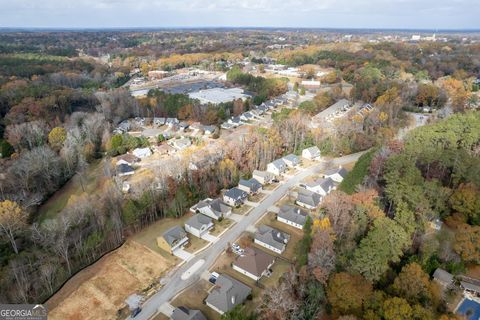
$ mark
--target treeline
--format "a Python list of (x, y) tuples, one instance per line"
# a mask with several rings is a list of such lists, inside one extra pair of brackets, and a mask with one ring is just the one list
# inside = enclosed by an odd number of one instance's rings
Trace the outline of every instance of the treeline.
[[(278, 286), (263, 293), (263, 304), (257, 308), (257, 317), (261, 319), (311, 319), (325, 317), (343, 319), (458, 319), (448, 307), (455, 298), (456, 290), (443, 292), (441, 287), (430, 278), (438, 266), (456, 275), (466, 273), (480, 264), (479, 236), (480, 232), (480, 189), (478, 152), (480, 137), (480, 117), (478, 112), (468, 112), (434, 124), (416, 129), (408, 135), (404, 141), (392, 141), (359, 162), (353, 170), (356, 176), (365, 173), (363, 180), (351, 179), (351, 183), (356, 185), (356, 192), (349, 195), (337, 190), (326, 197), (311, 228), (307, 228), (303, 242), (308, 247), (302, 246), (296, 269), (285, 274)], [(439, 217), (444, 224), (442, 231), (435, 232), (429, 224)], [(307, 258), (301, 258), (301, 253), (306, 251)], [(368, 171), (364, 170), (368, 161)]]

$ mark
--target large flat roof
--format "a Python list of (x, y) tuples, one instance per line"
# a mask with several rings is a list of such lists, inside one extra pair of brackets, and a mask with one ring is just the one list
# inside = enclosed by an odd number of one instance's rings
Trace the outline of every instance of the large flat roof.
[(243, 89), (239, 88), (231, 88), (227, 89), (223, 88), (213, 88), (211, 89), (207, 89), (194, 92), (188, 94), (190, 98), (200, 100), (201, 103), (208, 103), (217, 104), (221, 103), (230, 102), (239, 99), (245, 99), (250, 96), (244, 93)]

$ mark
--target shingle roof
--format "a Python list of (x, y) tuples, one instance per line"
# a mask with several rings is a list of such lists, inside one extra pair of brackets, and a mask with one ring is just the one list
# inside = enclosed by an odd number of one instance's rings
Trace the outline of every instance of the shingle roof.
[(256, 248), (246, 248), (244, 254), (237, 257), (233, 264), (234, 265), (258, 277), (260, 277), (267, 269), (274, 262), (275, 258), (261, 250)]
[(212, 223), (212, 219), (204, 215), (200, 214), (196, 214), (190, 218), (185, 222), (185, 225), (188, 225), (198, 230), (201, 229), (202, 226), (211, 224)]
[(277, 167), (279, 169), (284, 169), (286, 166), (286, 164), (283, 159), (278, 159), (271, 162), (275, 167)]
[(328, 170), (324, 173), (325, 176), (329, 176), (333, 175), (337, 173), (344, 178), (345, 178), (348, 173), (348, 171), (344, 168), (340, 167), (342, 168), (336, 168)]
[(433, 276), (434, 279), (440, 282), (445, 285), (450, 285), (453, 281), (453, 275), (446, 271), (440, 268), (437, 268), (434, 273)]
[(163, 237), (167, 243), (171, 246), (174, 246), (176, 242), (181, 240), (185, 238), (187, 235), (185, 231), (179, 226), (174, 226), (163, 233)]
[(252, 178), (248, 180), (240, 179), (239, 184), (248, 188), (252, 191), (255, 192), (261, 188), (262, 186), (256, 179)]
[(206, 320), (206, 318), (200, 310), (194, 310), (181, 306), (176, 308), (175, 308), (171, 316), (171, 320)]
[(237, 305), (243, 303), (243, 302), (251, 292), (251, 288), (247, 286), (241, 282), (227, 275), (221, 274), (216, 281), (215, 286), (206, 299), (206, 302), (214, 306), (218, 309), (224, 312), (227, 312), (232, 309)]
[(292, 154), (289, 154), (282, 159), (284, 159), (291, 162), (296, 163), (300, 162), (299, 161), (298, 157), (296, 155)]
[(198, 210), (207, 206), (210, 210), (215, 216), (220, 217), (231, 210), (231, 208), (222, 201), (222, 200), (218, 198), (211, 200), (209, 199), (199, 202), (196, 207)]
[(309, 205), (313, 207), (315, 207), (320, 203), (321, 199), (321, 195), (317, 193), (305, 189), (301, 189), (298, 193), (297, 198), (297, 202)]
[(246, 192), (235, 187), (234, 187), (225, 192), (225, 196), (235, 200), (238, 200), (249, 197), (248, 196), (248, 194)]
[(287, 220), (290, 221), (294, 222), (303, 226), (305, 223), (308, 215), (307, 212), (296, 207), (291, 206), (287, 205), (283, 205), (280, 209), (278, 216)]
[(291, 236), (286, 233), (282, 232), (269, 226), (265, 225), (260, 225), (255, 234), (255, 239), (256, 239), (271, 246), (280, 250), (283, 250), (287, 242), (288, 242)]
[(130, 165), (123, 163), (119, 165), (116, 168), (117, 173), (126, 173), (133, 172), (134, 170)]
[[(324, 179), (318, 179), (311, 183), (307, 183), (306, 185), (310, 187), (314, 187), (319, 186), (326, 192), (335, 187), (335, 185), (334, 181), (330, 178), (326, 178)], [(311, 192), (311, 191), (306, 190), (306, 191)]]
[(314, 147), (310, 147), (304, 150), (307, 150), (312, 156), (317, 157), (315, 156), (320, 156), (321, 154), (319, 148), (316, 146), (312, 146)]

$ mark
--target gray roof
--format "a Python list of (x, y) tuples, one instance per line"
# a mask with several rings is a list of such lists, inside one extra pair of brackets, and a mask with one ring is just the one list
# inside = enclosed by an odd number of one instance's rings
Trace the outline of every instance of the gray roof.
[[(331, 189), (335, 187), (335, 185), (334, 181), (330, 178), (327, 178), (323, 179), (318, 179), (311, 183), (307, 183), (306, 185), (310, 187), (320, 186), (323, 190), (327, 192)], [(306, 190), (304, 190), (310, 192), (312, 191)]]
[(221, 274), (216, 281), (215, 286), (206, 299), (206, 302), (214, 306), (218, 309), (224, 312), (227, 312), (234, 308), (237, 305), (243, 303), (248, 296), (251, 292), (251, 288), (239, 281), (227, 275)]
[(434, 273), (433, 276), (434, 279), (441, 283), (445, 285), (449, 285), (453, 283), (453, 275), (446, 271), (440, 268), (437, 268)]
[(189, 218), (185, 223), (185, 225), (188, 225), (198, 230), (201, 229), (202, 226), (207, 225), (207, 226), (212, 223), (212, 219), (202, 214), (197, 214)]
[(299, 158), (295, 155), (293, 154), (289, 154), (282, 159), (284, 159), (294, 163), (298, 163), (299, 162)]
[(278, 159), (271, 162), (275, 167), (277, 167), (278, 169), (282, 169), (286, 168), (286, 163), (282, 160), (284, 159)]
[(280, 209), (278, 216), (287, 220), (290, 221), (294, 222), (303, 226), (305, 224), (308, 214), (303, 210), (299, 208), (288, 205), (283, 205)]
[[(473, 283), (469, 281), (461, 281), (460, 283), (461, 285), (464, 289), (478, 293), (480, 293), (480, 283)], [(478, 282), (480, 282), (479, 280)]]
[(261, 188), (262, 186), (260, 183), (260, 182), (253, 178), (252, 178), (248, 180), (240, 179), (239, 184), (248, 188), (252, 191), (255, 192)]
[(253, 176), (257, 176), (265, 178), (271, 178), (272, 176), (272, 174), (271, 173), (266, 171), (254, 170), (253, 172)]
[(164, 231), (163, 237), (166, 241), (171, 247), (175, 245), (177, 241), (178, 242), (188, 236), (187, 235), (183, 228), (179, 226), (174, 226), (166, 231), (165, 233)]
[(218, 217), (220, 217), (224, 214), (230, 211), (231, 209), (228, 205), (224, 203), (221, 199), (217, 198), (217, 199), (210, 200), (206, 200), (199, 202), (196, 208), (200, 209), (204, 207), (209, 207), (214, 214)]
[(248, 197), (248, 194), (244, 191), (235, 187), (234, 187), (225, 192), (225, 196), (235, 200), (238, 200), (243, 199)]
[(182, 306), (175, 308), (171, 316), (171, 320), (207, 320), (206, 318), (200, 310), (193, 310), (183, 306)]
[(304, 150), (308, 150), (313, 156), (320, 156), (321, 154), (319, 148), (316, 146), (312, 146), (314, 147), (310, 147)]
[(339, 167), (341, 168), (332, 169), (328, 170), (323, 174), (326, 176), (328, 176), (333, 175), (337, 173), (344, 178), (347, 176), (348, 172), (345, 168)]
[(269, 226), (265, 225), (259, 226), (255, 235), (255, 239), (256, 239), (269, 245), (280, 250), (283, 250), (286, 244), (290, 240), (290, 235)]
[(317, 207), (321, 200), (321, 195), (317, 193), (305, 189), (301, 189), (298, 193), (297, 198), (297, 202), (309, 205), (313, 207)]

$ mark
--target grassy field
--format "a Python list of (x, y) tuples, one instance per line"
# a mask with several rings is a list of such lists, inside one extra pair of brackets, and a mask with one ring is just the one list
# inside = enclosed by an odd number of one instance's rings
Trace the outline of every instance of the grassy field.
[(39, 209), (37, 218), (39, 222), (54, 218), (65, 208), (69, 201), (73, 201), (77, 198), (93, 193), (100, 188), (105, 181), (104, 176), (102, 172), (103, 162), (98, 161), (89, 166), (86, 173), (82, 175), (77, 174), (73, 177), (60, 189), (49, 198)]
[(233, 220), (227, 218), (220, 221), (216, 221), (215, 220), (213, 229), (210, 232), (210, 234), (214, 236), (218, 236), (220, 234), (226, 229), (230, 227), (234, 222)]

